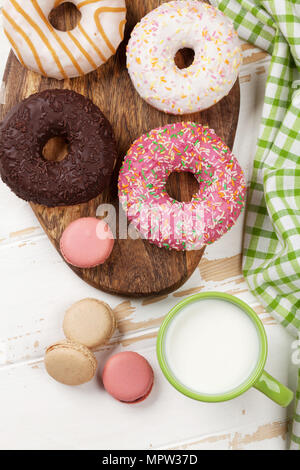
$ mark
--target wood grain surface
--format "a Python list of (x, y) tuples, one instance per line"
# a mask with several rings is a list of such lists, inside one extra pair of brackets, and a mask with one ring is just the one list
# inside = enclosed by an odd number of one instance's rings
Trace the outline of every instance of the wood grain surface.
[[(95, 215), (99, 205), (103, 203), (114, 203), (118, 214), (117, 181), (119, 169), (126, 152), (134, 140), (148, 130), (173, 122), (190, 120), (211, 126), (228, 145), (232, 149), (238, 120), (239, 108), (239, 86), (238, 81), (227, 97), (213, 107), (200, 113), (182, 116), (173, 116), (162, 113), (146, 104), (136, 93), (127, 73), (125, 50), (132, 28), (143, 16), (163, 2), (162, 0), (127, 0), (127, 22), (124, 41), (120, 46), (116, 55), (96, 71), (83, 77), (62, 81), (42, 77), (23, 68), (12, 53), (9, 57), (4, 77), (6, 88), (6, 103), (1, 108), (1, 119), (12, 106), (33, 93), (47, 89), (65, 88), (74, 90), (90, 98), (105, 114), (113, 126), (117, 141), (119, 158), (116, 165), (110, 188), (89, 203), (69, 207), (51, 208), (32, 204), (32, 208), (50, 240), (59, 252), (59, 242), (62, 232), (71, 221), (79, 217)], [(103, 265), (90, 269), (81, 269), (70, 266), (76, 274), (91, 285), (110, 293), (136, 297), (168, 293), (180, 287), (191, 275), (199, 263), (204, 250), (191, 252), (178, 252), (161, 249), (144, 240), (117, 239), (111, 256)], [(189, 200), (195, 188), (193, 178), (187, 174), (179, 174), (172, 177), (168, 183), (168, 192), (178, 200)], [(70, 29), (77, 18), (76, 12), (69, 10), (68, 4), (63, 4), (58, 12), (53, 12), (52, 21), (62, 29)], [(189, 59), (188, 55), (176, 59), (184, 63)]]

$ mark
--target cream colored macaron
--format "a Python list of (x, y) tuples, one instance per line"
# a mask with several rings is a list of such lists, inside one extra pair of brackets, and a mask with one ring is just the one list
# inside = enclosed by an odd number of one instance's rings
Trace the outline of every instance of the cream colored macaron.
[(110, 339), (116, 327), (116, 320), (113, 312), (109, 305), (96, 299), (91, 298), (87, 298), (79, 301), (72, 305), (66, 312), (63, 324), (63, 328), (65, 335), (69, 340), (77, 342), (93, 349), (102, 345)]
[(61, 383), (68, 385), (79, 385), (90, 381), (95, 375), (97, 367), (97, 362), (94, 355), (86, 346), (70, 341), (64, 340), (66, 341), (60, 341), (47, 348), (45, 355), (45, 366), (48, 373), (52, 378)]

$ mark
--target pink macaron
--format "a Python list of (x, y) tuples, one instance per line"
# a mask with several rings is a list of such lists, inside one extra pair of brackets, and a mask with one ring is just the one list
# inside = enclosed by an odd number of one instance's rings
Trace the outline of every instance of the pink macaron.
[(70, 264), (76, 267), (85, 268), (91, 268), (104, 263), (110, 255), (114, 245), (114, 237), (107, 223), (94, 217), (84, 217), (71, 222), (64, 231), (60, 240), (60, 250), (65, 260)]
[(103, 383), (106, 391), (116, 399), (125, 403), (137, 403), (143, 401), (150, 393), (152, 389), (154, 378), (153, 371), (148, 361), (142, 356), (135, 352), (129, 351), (119, 353), (113, 356), (106, 362), (102, 376)]

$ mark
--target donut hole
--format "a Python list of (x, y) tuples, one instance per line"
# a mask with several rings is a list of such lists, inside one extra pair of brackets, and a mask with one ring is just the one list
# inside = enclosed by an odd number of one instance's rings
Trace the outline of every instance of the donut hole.
[(195, 57), (195, 51), (191, 48), (183, 48), (179, 50), (178, 50), (176, 54), (175, 53), (174, 61), (176, 65), (179, 69), (184, 69), (189, 67), (193, 64)]
[(67, 140), (63, 137), (54, 137), (50, 139), (49, 139), (45, 145), (44, 146), (42, 152), (43, 157), (47, 160), (50, 161), (63, 161), (67, 154), (68, 154), (69, 148)]
[(179, 202), (190, 202), (195, 194), (199, 191), (199, 184), (197, 180), (193, 174), (189, 172), (179, 172), (173, 171), (169, 176), (166, 183), (166, 190), (169, 196)]
[(49, 15), (49, 21), (54, 28), (60, 31), (70, 31), (74, 29), (78, 24), (80, 20), (82, 15), (78, 9), (73, 3), (69, 2), (65, 2), (53, 9), (52, 10)]

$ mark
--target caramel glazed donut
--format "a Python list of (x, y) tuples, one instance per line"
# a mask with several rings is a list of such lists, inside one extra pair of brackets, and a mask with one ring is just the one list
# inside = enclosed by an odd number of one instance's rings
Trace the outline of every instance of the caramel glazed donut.
[(21, 64), (29, 69), (46, 76), (58, 79), (64, 79), (84, 75), (96, 69), (107, 61), (116, 51), (124, 36), (124, 30), (126, 22), (126, 9), (125, 0), (68, 0), (76, 6), (82, 15), (81, 20), (72, 31), (58, 31), (51, 24), (48, 18), (52, 10), (67, 0), (34, 0), (24, 2), (19, 0), (5, 0), (2, 11), (4, 31), (15, 53)]

